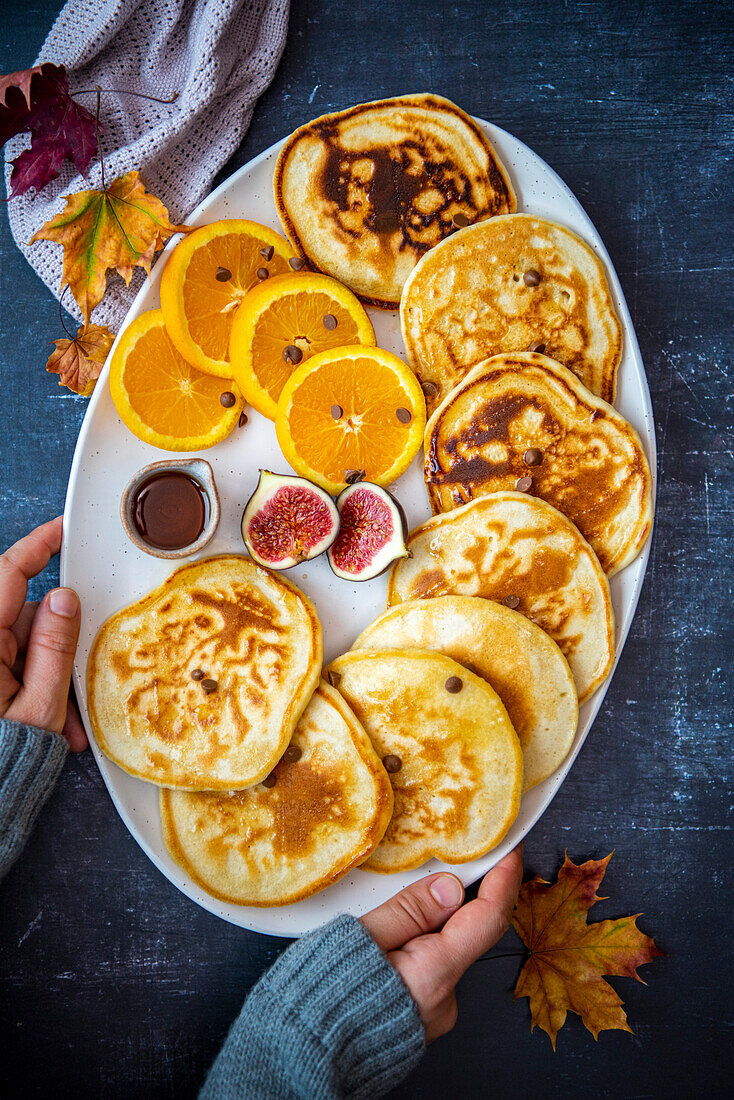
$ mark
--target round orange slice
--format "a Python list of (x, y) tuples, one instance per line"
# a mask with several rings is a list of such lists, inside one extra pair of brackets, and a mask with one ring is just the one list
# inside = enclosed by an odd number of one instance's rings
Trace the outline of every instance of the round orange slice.
[(232, 373), (249, 403), (269, 419), (275, 420), (278, 399), (286, 380), (299, 364), (326, 350), (345, 345), (375, 345), (375, 334), (367, 313), (355, 295), (346, 287), (329, 276), (309, 272), (299, 275), (281, 275), (266, 281), (248, 293), (235, 314), (229, 346)]
[(110, 390), (115, 407), (126, 426), (136, 437), (151, 445), (170, 451), (197, 451), (211, 447), (225, 438), (237, 424), (244, 400), (235, 382), (223, 380), (197, 370), (180, 355), (168, 335), (161, 310), (153, 310), (142, 314), (125, 329), (115, 350), (110, 366)]
[(233, 377), (229, 361), (229, 338), (235, 311), (250, 290), (271, 277), (291, 271), (288, 260), (301, 261), (286, 240), (270, 228), (248, 220), (222, 220), (196, 229), (179, 242), (168, 257), (161, 279), (160, 296), (166, 327), (176, 348), (186, 360), (203, 371), (224, 378)]
[(406, 469), (422, 444), (426, 420), (424, 396), (415, 375), (403, 361), (391, 353), (376, 347), (353, 345), (324, 351), (299, 366), (286, 381), (279, 399), (275, 424), (277, 437), (284, 456), (296, 472), (335, 494), (344, 489), (350, 471), (364, 470), (364, 479), (382, 485), (395, 481)]

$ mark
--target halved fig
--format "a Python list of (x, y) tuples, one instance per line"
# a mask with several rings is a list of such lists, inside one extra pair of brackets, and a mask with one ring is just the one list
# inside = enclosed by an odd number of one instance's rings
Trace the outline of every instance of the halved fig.
[(317, 556), (329, 548), (336, 537), (339, 525), (339, 515), (332, 497), (318, 486), (303, 478), (277, 474), (261, 469), (257, 488), (246, 505), (241, 524), (242, 536), (248, 551), (256, 562), (271, 569), (284, 570)]
[(383, 572), (396, 560), (408, 555), (405, 543), (407, 524), (401, 504), (383, 488), (372, 483), (358, 482), (347, 486), (337, 498), (336, 505), (339, 511), (340, 522), (337, 536), (327, 553), (332, 570), (339, 577), (355, 581), (369, 580)]

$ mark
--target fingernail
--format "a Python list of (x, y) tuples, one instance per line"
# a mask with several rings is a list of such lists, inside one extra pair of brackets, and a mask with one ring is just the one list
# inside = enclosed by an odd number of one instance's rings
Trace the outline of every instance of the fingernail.
[(459, 906), (462, 900), (463, 894), (463, 889), (458, 879), (451, 875), (446, 874), (439, 876), (432, 881), (429, 887), (429, 891), (435, 900), (444, 908), (455, 908)]
[(74, 618), (79, 610), (79, 600), (77, 595), (72, 589), (66, 588), (58, 588), (51, 592), (48, 599), (50, 610), (55, 614), (67, 618)]

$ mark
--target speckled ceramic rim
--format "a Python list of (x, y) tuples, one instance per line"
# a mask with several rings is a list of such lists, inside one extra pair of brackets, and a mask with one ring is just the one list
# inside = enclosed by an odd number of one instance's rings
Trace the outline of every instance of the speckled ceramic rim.
[[(200, 458), (195, 459), (165, 460), (149, 464), (137, 471), (126, 487), (121, 498), (120, 515), (122, 525), (130, 541), (140, 550), (152, 556), (163, 559), (181, 559), (190, 557), (202, 550), (212, 539), (217, 529), (221, 514), (220, 502), (212, 468), (208, 462)], [(207, 495), (209, 503), (209, 516), (205, 527), (198, 539), (193, 543), (180, 549), (165, 550), (151, 546), (142, 539), (135, 527), (132, 515), (132, 508), (136, 491), (141, 484), (155, 473), (171, 470), (187, 473), (199, 483)]]

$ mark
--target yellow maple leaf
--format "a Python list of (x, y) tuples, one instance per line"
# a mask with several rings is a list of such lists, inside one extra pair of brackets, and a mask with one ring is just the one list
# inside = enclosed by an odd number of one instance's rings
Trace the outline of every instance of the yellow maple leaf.
[(114, 334), (106, 327), (92, 324), (79, 328), (76, 338), (54, 340), (55, 350), (47, 361), (47, 371), (59, 374), (59, 385), (66, 386), (75, 392), (84, 396), (90, 396), (93, 390), (114, 339)]
[(554, 885), (538, 877), (522, 885), (512, 920), (513, 926), (530, 953), (516, 984), (514, 997), (529, 997), (533, 1030), (536, 1025), (548, 1033), (555, 1050), (557, 1033), (564, 1024), (569, 1010), (578, 1014), (596, 1040), (601, 1029), (619, 1029), (631, 1032), (620, 998), (612, 987), (603, 979), (603, 975), (624, 975), (642, 981), (635, 968), (664, 954), (635, 924), (641, 914), (587, 925), (587, 914), (592, 905), (601, 899), (596, 893), (612, 854), (601, 860), (591, 860), (577, 867), (567, 856)]
[(63, 244), (64, 250), (61, 290), (68, 285), (86, 321), (104, 295), (107, 270), (116, 269), (128, 285), (136, 265), (149, 273), (154, 254), (175, 233), (188, 231), (188, 227), (170, 224), (167, 210), (157, 197), (146, 191), (137, 171), (130, 171), (102, 190), (86, 190), (67, 196), (65, 209), (44, 225), (31, 239), (30, 243), (47, 240)]

